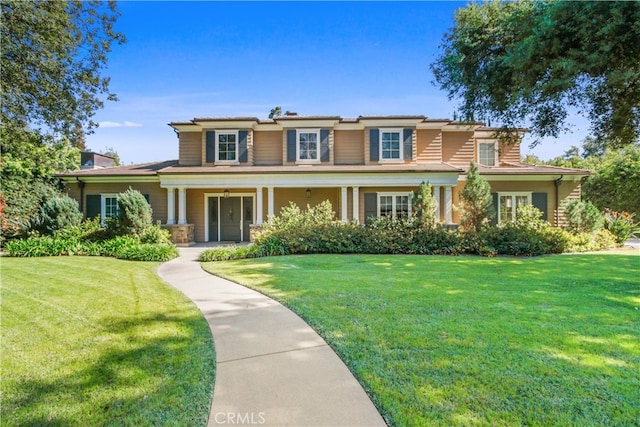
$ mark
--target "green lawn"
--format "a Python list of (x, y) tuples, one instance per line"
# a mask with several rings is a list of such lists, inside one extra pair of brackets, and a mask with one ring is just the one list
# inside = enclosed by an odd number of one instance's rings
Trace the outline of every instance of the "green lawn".
[(180, 293), (162, 282), (155, 273), (157, 263), (134, 262), (95, 257), (20, 258), (2, 257), (1, 262), (2, 284), (1, 394), (2, 402), (2, 425), (135, 425), (139, 426), (162, 425), (189, 426), (206, 425), (214, 381), (215, 359), (210, 331), (198, 309)]
[(640, 258), (636, 256), (590, 254), (551, 256), (527, 259), (505, 258), (343, 255), (288, 256), (204, 264), (207, 270), (255, 288), (285, 303), (317, 329), (353, 371), (389, 423), (397, 426), (450, 425), (639, 425), (640, 419)]

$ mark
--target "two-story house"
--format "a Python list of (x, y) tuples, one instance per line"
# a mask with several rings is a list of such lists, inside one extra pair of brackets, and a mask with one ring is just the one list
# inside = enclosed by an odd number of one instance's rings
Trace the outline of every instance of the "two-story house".
[(353, 119), (334, 116), (304, 116), (291, 115), (273, 119), (261, 119), (250, 117), (195, 118), (186, 122), (173, 122), (169, 124), (178, 135), (179, 160), (145, 164), (80, 170), (61, 175), (71, 196), (78, 200), (85, 215), (89, 217), (100, 214), (103, 218), (117, 214), (116, 194), (131, 187), (145, 194), (153, 208), (154, 218), (172, 228), (175, 240), (182, 243), (216, 241), (249, 241), (251, 226), (258, 226), (292, 201), (302, 208), (329, 199), (339, 220), (365, 222), (369, 216), (411, 216), (411, 193), (425, 180), (432, 185), (438, 208), (436, 215), (442, 223), (455, 224), (459, 219), (455, 208), (471, 161), (478, 163), (481, 174), (489, 181), (493, 192), (498, 221), (512, 220), (520, 206), (532, 204), (538, 207), (552, 224), (561, 225), (563, 201), (569, 198), (580, 198), (580, 179), (589, 173), (583, 170), (521, 164), (519, 145), (504, 145), (493, 138), (494, 131), (479, 124), (465, 124), (444, 119), (430, 119), (423, 116), (361, 116)]

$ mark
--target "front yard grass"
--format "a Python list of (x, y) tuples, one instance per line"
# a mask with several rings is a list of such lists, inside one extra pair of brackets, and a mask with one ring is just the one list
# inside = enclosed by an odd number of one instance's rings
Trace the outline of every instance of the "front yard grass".
[(505, 258), (352, 255), (287, 256), (203, 264), (208, 271), (247, 285), (283, 302), (311, 324), (332, 346), (363, 385), (388, 423), (396, 426), (455, 425), (638, 425), (640, 418), (640, 257), (634, 256), (590, 254), (549, 256), (529, 259)]
[(110, 258), (88, 257), (22, 258), (4, 258), (0, 259), (2, 275), (2, 312), (1, 369), (2, 425), (166, 425), (187, 426), (206, 425), (214, 380), (215, 360), (211, 335), (207, 323), (195, 306), (180, 293), (161, 281), (155, 273), (156, 263), (123, 261)]

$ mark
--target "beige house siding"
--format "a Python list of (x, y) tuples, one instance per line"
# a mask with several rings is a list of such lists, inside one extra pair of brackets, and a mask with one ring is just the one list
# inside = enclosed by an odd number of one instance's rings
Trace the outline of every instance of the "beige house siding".
[(200, 166), (202, 163), (202, 152), (201, 148), (202, 140), (202, 132), (180, 132), (179, 139), (179, 164), (185, 166)]
[(419, 162), (440, 162), (442, 158), (442, 131), (438, 129), (428, 129), (426, 130), (417, 130), (416, 147), (416, 160)]
[(567, 225), (566, 219), (564, 215), (565, 209), (565, 203), (573, 199), (581, 200), (581, 183), (579, 182), (563, 181), (559, 188), (559, 194), (561, 202), (559, 208), (559, 226), (563, 227)]
[[(329, 200), (335, 213), (339, 218), (340, 206), (340, 188), (311, 188), (311, 197), (306, 199), (306, 188), (274, 188), (274, 213), (278, 215), (283, 207), (288, 206), (291, 201), (304, 211), (308, 205), (314, 206), (326, 200)], [(264, 204), (267, 204), (265, 197)], [(266, 220), (266, 211), (264, 217)]]
[[(154, 222), (159, 221), (166, 224), (167, 218), (167, 190), (160, 187), (160, 183), (110, 183), (85, 183), (83, 194), (84, 199), (82, 202), (83, 212), (86, 216), (86, 195), (109, 194), (115, 194), (127, 191), (130, 187), (143, 193), (149, 195), (149, 202), (153, 211), (152, 217)], [(67, 183), (67, 193), (73, 198), (80, 203), (80, 191), (77, 183)]]
[(220, 192), (220, 190), (198, 189), (188, 189), (186, 194), (187, 204), (187, 223), (194, 225), (194, 237), (195, 241), (201, 242), (205, 241), (205, 229), (204, 194), (212, 192)]
[(348, 165), (365, 164), (364, 132), (360, 130), (334, 130), (334, 163), (337, 165)]
[(283, 131), (253, 131), (253, 164), (261, 166), (270, 165), (282, 165), (284, 160), (286, 160), (285, 152), (283, 153)]
[(511, 144), (501, 143), (499, 150), (499, 162), (515, 163), (519, 163), (521, 159), (520, 148), (520, 144)]
[(476, 160), (475, 152), (475, 139), (472, 132), (444, 132), (442, 136), (442, 161), (443, 161), (455, 166), (466, 166), (470, 164), (470, 162)]

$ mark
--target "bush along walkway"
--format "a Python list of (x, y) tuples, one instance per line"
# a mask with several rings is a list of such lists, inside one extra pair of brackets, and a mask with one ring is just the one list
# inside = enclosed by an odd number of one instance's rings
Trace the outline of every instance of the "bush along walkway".
[(295, 314), (277, 302), (261, 294), (205, 272), (197, 261), (202, 248), (181, 248), (179, 258), (161, 265), (158, 270), (160, 277), (192, 299), (206, 318), (213, 334), (216, 350), (216, 377), (212, 404), (208, 425), (241, 425), (256, 424), (270, 426), (381, 426), (386, 425), (364, 390), (339, 358), (320, 336)]

